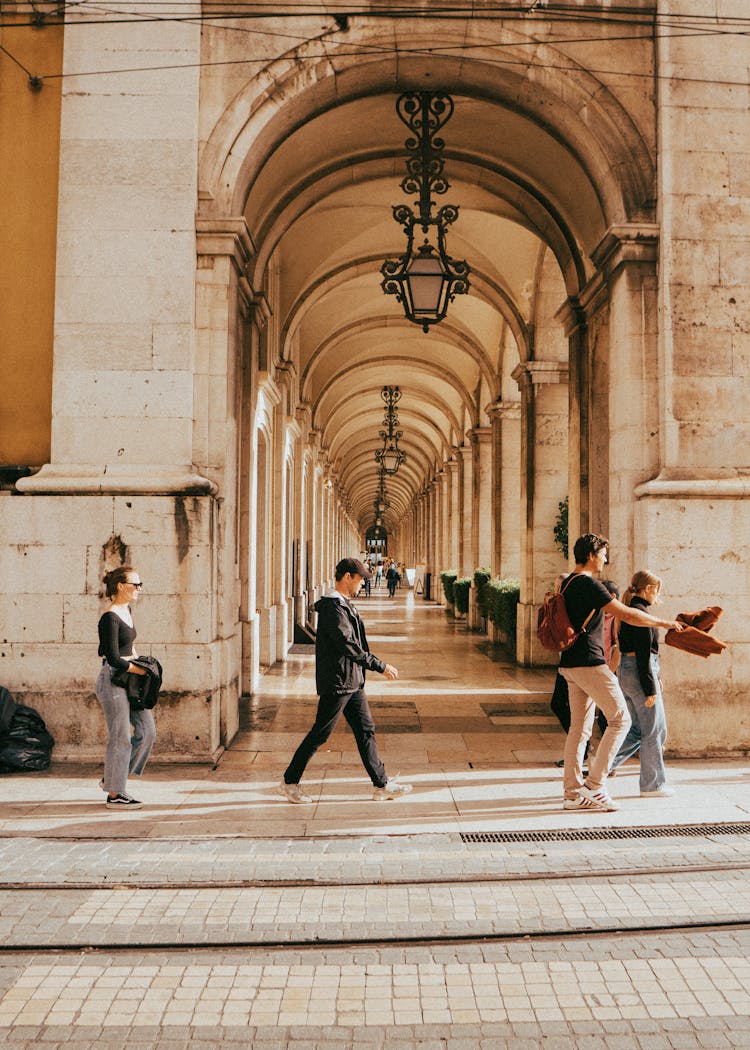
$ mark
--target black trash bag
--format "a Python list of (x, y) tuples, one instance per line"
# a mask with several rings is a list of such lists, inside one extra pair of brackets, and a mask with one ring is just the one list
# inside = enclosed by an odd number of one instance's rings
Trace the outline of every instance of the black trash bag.
[(5, 773), (44, 770), (49, 768), (54, 739), (47, 730), (45, 722), (34, 709), (21, 705), (16, 705), (8, 726), (0, 735), (0, 774)]

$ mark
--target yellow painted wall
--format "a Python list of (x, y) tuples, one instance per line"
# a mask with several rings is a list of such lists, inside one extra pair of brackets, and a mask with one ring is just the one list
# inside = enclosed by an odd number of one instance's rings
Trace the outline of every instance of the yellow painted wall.
[[(0, 465), (40, 465), (50, 460), (51, 408), (58, 178), (62, 80), (47, 80), (39, 92), (30, 91), (27, 75), (0, 50)], [(19, 25), (0, 29), (0, 43), (32, 73), (45, 76), (62, 71), (64, 26), (52, 25), (37, 29)], [(4, 23), (12, 17), (4, 13)]]

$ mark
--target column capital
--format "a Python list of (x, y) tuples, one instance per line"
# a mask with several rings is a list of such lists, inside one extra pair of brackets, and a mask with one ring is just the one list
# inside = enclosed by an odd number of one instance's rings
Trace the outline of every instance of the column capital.
[(534, 386), (556, 384), (568, 381), (569, 367), (567, 362), (551, 361), (529, 361), (520, 363), (513, 369), (512, 376), (518, 384), (520, 390), (527, 390)]
[(301, 427), (308, 432), (308, 439), (312, 434), (311, 426), (312, 414), (312, 407), (310, 403), (305, 401), (299, 401), (295, 409), (296, 419)]
[(607, 281), (611, 280), (625, 264), (655, 264), (658, 256), (660, 225), (655, 223), (626, 223), (611, 226), (591, 254), (592, 260), (597, 269), (601, 271)]
[(475, 427), (467, 432), (467, 437), (469, 437), (473, 445), (477, 445), (486, 443), (490, 441), (492, 436), (492, 428), (488, 426), (489, 427)]
[(256, 294), (252, 294), (247, 297), (248, 306), (253, 310), (252, 317), (255, 324), (259, 331), (264, 328), (271, 316), (272, 312), (267, 299), (264, 293), (261, 292)]
[(580, 301), (577, 297), (568, 297), (554, 314), (554, 319), (560, 322), (563, 327), (566, 338), (569, 338), (576, 330), (585, 326), (586, 322), (586, 313)]
[(511, 418), (520, 418), (521, 405), (520, 401), (504, 401), (498, 400), (486, 406), (484, 411), (493, 421)]
[(230, 256), (239, 274), (245, 274), (250, 260), (255, 253), (255, 244), (244, 216), (234, 217), (200, 218), (196, 219), (196, 243), (198, 256)]

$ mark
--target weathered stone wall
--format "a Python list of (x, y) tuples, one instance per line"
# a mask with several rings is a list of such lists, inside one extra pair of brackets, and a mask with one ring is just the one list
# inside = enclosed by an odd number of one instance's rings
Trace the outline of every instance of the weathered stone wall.
[[(713, 603), (726, 610), (713, 632), (731, 645), (723, 654), (705, 660), (663, 647), (663, 673), (670, 725), (670, 747), (678, 754), (713, 754), (750, 751), (750, 722), (746, 703), (750, 677), (750, 572), (750, 398), (747, 393), (750, 358), (750, 305), (746, 293), (750, 252), (750, 123), (747, 119), (747, 72), (750, 50), (746, 35), (663, 35), (659, 45), (660, 182), (659, 338), (660, 472), (636, 489), (633, 569), (648, 565), (664, 578), (664, 608), (672, 612), (694, 610)], [(659, 10), (703, 15), (704, 3), (662, 0)], [(747, 15), (746, 5), (728, 0), (717, 0), (712, 9), (719, 17)]]
[(19, 701), (39, 709), (57, 742), (56, 757), (100, 758), (106, 736), (101, 712), (93, 688), (99, 669), (97, 622), (107, 605), (101, 581), (105, 570), (127, 561), (139, 571), (144, 582), (141, 599), (134, 608), (138, 653), (158, 657), (164, 668), (164, 694), (157, 707), (158, 740), (156, 754), (211, 759), (220, 747), (219, 720), (222, 705), (237, 701), (237, 637), (218, 630), (215, 589), (217, 568), (216, 501), (210, 497), (12, 496), (0, 495), (0, 529), (5, 541), (0, 550), (1, 610), (0, 679)]

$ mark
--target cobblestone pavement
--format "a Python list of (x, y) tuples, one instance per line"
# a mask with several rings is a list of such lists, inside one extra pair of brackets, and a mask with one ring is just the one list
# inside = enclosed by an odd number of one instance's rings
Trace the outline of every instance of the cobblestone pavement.
[(309, 950), (269, 953), (265, 951), (5, 954), (0, 967), (0, 1033), (16, 1050), (33, 1047), (162, 1048), (199, 1050), (236, 1045), (262, 1050), (362, 1047), (420, 1050), (487, 1048), (494, 1050), (562, 1050), (681, 1050), (750, 1045), (750, 933), (739, 931), (546, 940), (542, 942), (441, 947)]
[(695, 874), (622, 875), (587, 879), (555, 879), (379, 886), (363, 886), (146, 889), (141, 887), (94, 889), (0, 891), (0, 942), (13, 946), (168, 945), (359, 942), (548, 934), (586, 930), (623, 930), (678, 925), (716, 925), (750, 920), (750, 880), (746, 869)]

